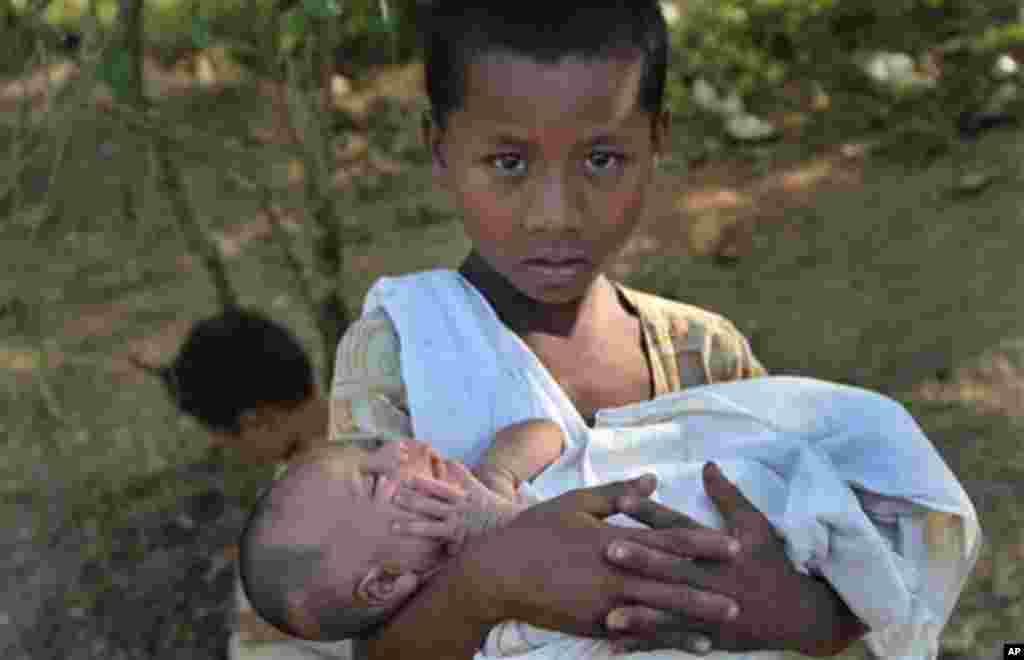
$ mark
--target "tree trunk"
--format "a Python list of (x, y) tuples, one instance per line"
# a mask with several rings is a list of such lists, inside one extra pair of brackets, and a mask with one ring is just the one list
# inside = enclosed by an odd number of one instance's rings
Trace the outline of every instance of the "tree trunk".
[(131, 65), (130, 102), (137, 107), (144, 107), (146, 103), (143, 74), (144, 38), (144, 0), (120, 0), (119, 7), (119, 17), (121, 25), (121, 42), (131, 59)]

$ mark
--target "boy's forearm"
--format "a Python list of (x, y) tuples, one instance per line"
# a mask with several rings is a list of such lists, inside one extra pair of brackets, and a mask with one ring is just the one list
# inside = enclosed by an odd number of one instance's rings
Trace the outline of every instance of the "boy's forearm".
[[(467, 574), (465, 563), (459, 559), (466, 556), (465, 550), (450, 561), (424, 585), (411, 601), (399, 611), (375, 637), (365, 643), (367, 660), (387, 660), (412, 656), (445, 660), (471, 660), (482, 644), (491, 627), (504, 618), (496, 610), (497, 603), (488, 600), (474, 588), (480, 583)], [(438, 620), (438, 612), (443, 612), (443, 622)]]
[(854, 614), (826, 580), (814, 578), (807, 578), (814, 581), (817, 596), (812, 605), (816, 615), (814, 619), (818, 624), (815, 629), (804, 635), (795, 634), (792, 639), (801, 641), (797, 648), (790, 649), (809, 656), (818, 657), (827, 657), (837, 655), (870, 631)]

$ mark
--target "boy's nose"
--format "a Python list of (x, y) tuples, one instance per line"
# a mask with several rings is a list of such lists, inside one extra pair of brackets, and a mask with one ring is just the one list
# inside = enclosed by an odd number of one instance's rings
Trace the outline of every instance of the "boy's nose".
[(550, 174), (538, 183), (535, 189), (533, 202), (529, 207), (523, 221), (524, 229), (528, 231), (541, 231), (550, 233), (577, 232), (582, 226), (581, 216), (574, 193), (562, 174)]

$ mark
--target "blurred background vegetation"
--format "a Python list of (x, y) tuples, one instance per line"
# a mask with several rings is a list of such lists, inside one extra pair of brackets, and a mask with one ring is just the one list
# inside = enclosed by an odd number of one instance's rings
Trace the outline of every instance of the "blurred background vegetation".
[[(422, 93), (417, 24), (428, 3), (418, 0), (66, 0), (0, 0), (0, 170), (0, 437), (0, 495), (5, 503), (28, 502), (41, 518), (26, 528), (45, 546), (49, 516), (98, 529), (83, 555), (106, 562), (111, 534), (131, 513), (169, 506), (201, 486), (166, 476), (169, 469), (211, 458), (202, 428), (175, 413), (161, 388), (130, 363), (168, 361), (191, 323), (230, 303), (258, 307), (295, 330), (312, 354), (326, 385), (337, 340), (360, 308), (365, 290), (378, 276), (457, 264), (469, 247), (450, 202), (433, 189), (418, 138)], [(674, 117), (673, 148), (645, 228), (613, 272), (635, 287), (714, 309), (734, 320), (771, 370), (828, 378), (879, 389), (908, 404), (975, 497), (991, 542), (943, 642), (946, 655), (976, 655), (1024, 628), (1020, 565), (1024, 550), (1015, 486), (1024, 478), (1024, 451), (1017, 440), (1024, 393), (1021, 193), (1024, 189), (1024, 137), (1018, 129), (1024, 25), (1018, 0), (683, 0), (663, 3), (673, 43), (667, 98)], [(224, 470), (224, 491), (244, 509), (270, 474), (215, 453)], [(90, 598), (72, 590), (62, 596), (82, 606)]]

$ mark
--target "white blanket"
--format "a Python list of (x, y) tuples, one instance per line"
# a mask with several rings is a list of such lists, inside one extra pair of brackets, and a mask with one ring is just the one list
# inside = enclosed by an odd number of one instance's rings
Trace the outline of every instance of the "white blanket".
[[(660, 476), (656, 498), (713, 526), (721, 523), (700, 483), (700, 465), (715, 459), (785, 538), (789, 556), (798, 570), (821, 573), (872, 631), (866, 641), (881, 657), (936, 658), (938, 639), (977, 555), (980, 537), (976, 514), (964, 491), (912, 418), (894, 401), (860, 389), (800, 378), (773, 377), (693, 388), (650, 401), (598, 413), (595, 429), (588, 429), (569, 399), (529, 348), (500, 322), (484, 298), (456, 272), (433, 271), (379, 280), (368, 295), (364, 312), (382, 305), (395, 323), (401, 343), (403, 372), (416, 436), (431, 441), (443, 453), (472, 463), (479, 459), (496, 429), (524, 419), (542, 417), (556, 421), (567, 435), (567, 448), (560, 459), (523, 490), (537, 499), (552, 497), (570, 489), (653, 472)], [(608, 644), (509, 622), (494, 628), (478, 657), (597, 658), (608, 655)], [(781, 657), (774, 653), (737, 654), (713, 653), (712, 658)], [(654, 658), (688, 657), (678, 650), (633, 655)], [(622, 516), (611, 522), (634, 524)]]

